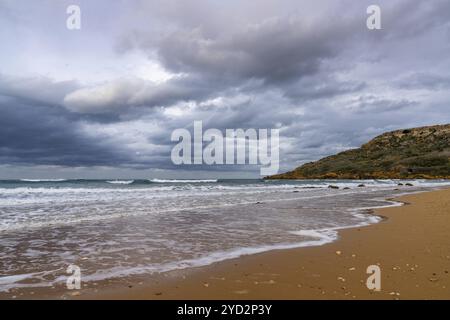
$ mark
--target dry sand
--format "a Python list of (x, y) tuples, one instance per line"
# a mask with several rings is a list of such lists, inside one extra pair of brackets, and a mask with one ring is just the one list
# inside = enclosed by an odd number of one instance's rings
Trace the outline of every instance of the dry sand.
[[(361, 228), (341, 230), (339, 240), (323, 246), (273, 251), (239, 258), (195, 269), (188, 272), (174, 274), (156, 283), (139, 285), (85, 296), (84, 298), (145, 299), (450, 299), (450, 189), (404, 196), (396, 200), (407, 203), (403, 206), (379, 209), (374, 213), (388, 218), (381, 223)], [(381, 291), (375, 292), (366, 288), (367, 270), (368, 265), (378, 265), (381, 270)]]

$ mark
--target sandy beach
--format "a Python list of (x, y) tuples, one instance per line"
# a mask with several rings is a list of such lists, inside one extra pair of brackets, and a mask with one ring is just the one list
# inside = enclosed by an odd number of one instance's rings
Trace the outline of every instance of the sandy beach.
[[(0, 0), (0, 111), (0, 300), (151, 300), (145, 305), (184, 305), (178, 316), (197, 316), (202, 312), (190, 312), (186, 300), (218, 306), (221, 300), (249, 301), (286, 300), (298, 310), (299, 300), (450, 300), (450, 5), (450, 0), (420, 1), (276, 1), (188, 1), (184, 0), (78, 1), (24, 1)], [(229, 314), (242, 315), (235, 308)]]
[[(404, 202), (404, 206), (379, 209), (374, 213), (387, 218), (383, 222), (367, 227), (341, 230), (339, 241), (319, 247), (313, 247), (275, 251), (243, 257), (184, 272), (173, 273), (149, 284), (131, 285), (127, 288), (119, 288), (78, 296), (79, 298), (98, 299), (269, 299), (450, 299), (450, 189), (436, 191), (404, 196), (396, 200)], [(378, 265), (381, 270), (381, 291), (375, 292), (366, 288), (366, 270), (369, 265)]]
[[(24, 291), (20, 290), (0, 294), (1, 299), (177, 299), (181, 300), (188, 299), (450, 299), (450, 188), (442, 190), (412, 194), (393, 199), (405, 205), (378, 209), (372, 213), (386, 218), (379, 223), (368, 226), (340, 230), (338, 241), (320, 246), (271, 251), (219, 262), (206, 266), (172, 271), (150, 276), (146, 275), (115, 279), (110, 279), (82, 285), (81, 290), (67, 290), (63, 284), (50, 288), (36, 288)], [(381, 290), (377, 292), (368, 289), (365, 282), (369, 276), (366, 272), (369, 265), (378, 265), (381, 271)]]

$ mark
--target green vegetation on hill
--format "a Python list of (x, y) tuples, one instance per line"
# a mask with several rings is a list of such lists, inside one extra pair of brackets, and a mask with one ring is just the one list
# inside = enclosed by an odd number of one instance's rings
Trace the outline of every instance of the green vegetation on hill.
[(357, 149), (348, 150), (332, 156), (326, 157), (315, 162), (307, 163), (289, 172), (268, 177), (266, 179), (413, 179), (422, 178), (427, 179), (450, 178), (450, 124), (399, 130), (382, 134)]

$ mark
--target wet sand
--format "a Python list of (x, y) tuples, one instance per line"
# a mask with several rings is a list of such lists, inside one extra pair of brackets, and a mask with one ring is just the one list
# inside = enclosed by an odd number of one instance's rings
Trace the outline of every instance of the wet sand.
[[(396, 200), (406, 202), (404, 206), (379, 209), (374, 213), (387, 218), (382, 222), (366, 227), (341, 230), (337, 241), (323, 246), (273, 251), (239, 258), (183, 272), (175, 272), (149, 284), (143, 283), (125, 288), (118, 288), (79, 296), (80, 298), (121, 299), (450, 299), (450, 189), (436, 191), (404, 196)], [(381, 291), (377, 292), (368, 289), (365, 282), (370, 275), (366, 273), (368, 265), (378, 265), (381, 270)]]
[[(337, 241), (323, 246), (274, 251), (242, 257), (213, 264), (209, 266), (165, 273), (158, 276), (126, 279), (126, 286), (122, 278), (120, 282), (103, 281), (77, 291), (70, 291), (60, 288), (36, 290), (32, 296), (25, 294), (16, 298), (34, 298), (49, 299), (58, 298), (81, 299), (450, 299), (450, 189), (441, 190), (404, 196), (394, 200), (405, 202), (404, 206), (379, 209), (373, 213), (385, 217), (384, 221), (371, 226), (341, 230)], [(365, 282), (369, 276), (366, 271), (369, 265), (378, 265), (381, 270), (381, 290), (377, 292), (368, 289)]]

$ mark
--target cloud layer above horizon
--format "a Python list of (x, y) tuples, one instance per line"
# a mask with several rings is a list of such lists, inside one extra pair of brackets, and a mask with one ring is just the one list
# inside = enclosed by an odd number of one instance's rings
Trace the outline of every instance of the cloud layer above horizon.
[(0, 178), (46, 175), (97, 177), (108, 175), (139, 176), (141, 171), (147, 175), (184, 177), (211, 176), (258, 176), (257, 167), (209, 166), (177, 167), (170, 162), (171, 134), (175, 128), (191, 128), (194, 121), (202, 120), (205, 128), (280, 128), (280, 159), (282, 171), (291, 169), (302, 163), (360, 145), (380, 133), (394, 129), (450, 122), (450, 2), (445, 0), (429, 1), (377, 1), (381, 8), (382, 30), (366, 29), (366, 9), (373, 1), (301, 1), (297, 0), (227, 1), (184, 0), (76, 1), (81, 9), (82, 29), (70, 31), (66, 27), (66, 9), (73, 1), (42, 1), (2, 0), (0, 6)]

